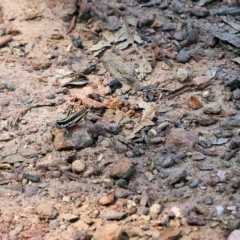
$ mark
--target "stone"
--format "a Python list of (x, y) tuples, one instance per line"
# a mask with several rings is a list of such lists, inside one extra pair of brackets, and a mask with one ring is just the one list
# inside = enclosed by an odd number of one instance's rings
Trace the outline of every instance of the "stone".
[(188, 101), (189, 107), (195, 110), (196, 109), (200, 108), (202, 105), (202, 104), (199, 99), (195, 96), (190, 96), (189, 100)]
[(112, 210), (105, 212), (101, 214), (101, 217), (106, 219), (109, 220), (120, 220), (126, 217), (127, 216), (127, 212), (119, 212)]
[(101, 109), (105, 107), (105, 105), (101, 102), (99, 102), (91, 98), (84, 96), (82, 98), (80, 94), (79, 97), (80, 99), (81, 97), (82, 105), (85, 106), (87, 108)]
[(35, 229), (33, 230), (29, 230), (23, 231), (18, 235), (18, 239), (38, 239), (40, 240), (44, 238), (42, 237), (46, 234), (41, 230), (39, 229)]
[(123, 103), (122, 102), (120, 98), (116, 97), (117, 98), (113, 98), (107, 99), (103, 102), (106, 108), (111, 109), (120, 109)]
[(198, 226), (202, 226), (206, 224), (205, 223), (204, 219), (194, 214), (192, 214), (188, 216), (187, 219), (187, 223), (190, 225)]
[(95, 71), (96, 65), (97, 64), (93, 64), (90, 60), (86, 59), (82, 59), (79, 61), (77, 61), (72, 64), (72, 69), (78, 74), (85, 74), (83, 75), (90, 74), (94, 69)]
[(43, 203), (38, 204), (35, 208), (35, 212), (38, 214), (40, 219), (54, 219), (57, 215), (58, 213), (55, 207), (50, 203), (45, 202)]
[(221, 111), (221, 105), (215, 102), (211, 102), (213, 103), (206, 104), (203, 109), (203, 113), (208, 114), (219, 114)]
[(160, 233), (160, 235), (158, 239), (166, 240), (179, 239), (179, 236), (181, 239), (181, 230), (177, 228), (171, 227), (169, 227), (165, 229)]
[(227, 240), (239, 240), (240, 238), (240, 230), (234, 230), (234, 232), (233, 230), (229, 236), (228, 236)]
[(116, 135), (118, 136), (114, 136), (113, 141), (113, 145), (116, 152), (117, 153), (119, 154), (127, 152), (128, 149), (126, 144), (124, 144), (126, 141), (124, 137), (120, 135)]
[(180, 63), (185, 63), (189, 62), (191, 57), (188, 53), (189, 52), (184, 51), (186, 50), (181, 50), (178, 55), (177, 58), (177, 62)]
[(163, 160), (162, 164), (161, 162), (161, 167), (166, 168), (168, 168), (174, 165), (175, 163), (175, 161), (173, 157), (171, 156), (167, 156), (167, 158)]
[(22, 156), (18, 154), (13, 154), (15, 155), (10, 155), (1, 160), (2, 163), (7, 163), (12, 164), (20, 162), (24, 162), (25, 160), (26, 159)]
[(197, 77), (193, 78), (193, 82), (196, 86), (198, 90), (201, 90), (205, 88), (211, 84), (211, 78), (207, 76), (199, 76), (201, 77)]
[(157, 133), (154, 129), (150, 129), (147, 134), (150, 139), (151, 137), (151, 139), (156, 137)]
[(166, 142), (166, 147), (170, 150), (175, 150), (179, 148), (184, 148), (190, 151), (198, 141), (198, 136), (196, 132), (192, 131), (186, 131), (185, 129), (181, 128), (172, 128), (169, 133)]
[(117, 179), (122, 178), (127, 179), (127, 180), (131, 178), (134, 173), (135, 170), (133, 165), (129, 159), (127, 158), (121, 158), (123, 159), (119, 159), (115, 165), (110, 170), (110, 174), (109, 172), (110, 177), (117, 178)]
[(72, 164), (72, 169), (73, 173), (82, 173), (85, 169), (85, 163), (81, 160), (75, 160)]
[(56, 130), (55, 138), (54, 142), (54, 146), (56, 150), (64, 150), (79, 149), (88, 147), (92, 145), (93, 143), (93, 138), (88, 128), (84, 128), (77, 126), (75, 128), (75, 126), (72, 128), (68, 128), (66, 132), (66, 129), (60, 129)]
[(160, 214), (162, 210), (162, 206), (160, 204), (156, 203), (152, 205), (149, 210), (150, 210), (150, 214), (159, 215)]
[(201, 154), (203, 153), (197, 152), (193, 152), (192, 157), (192, 158), (194, 161), (198, 161), (205, 160), (206, 159), (205, 155)]
[(182, 2), (177, 0), (173, 0), (171, 3), (172, 10), (177, 13), (180, 14), (182, 14), (184, 11), (183, 3)]
[(66, 213), (62, 213), (64, 214), (60, 214), (59, 219), (69, 221), (70, 222), (75, 221), (79, 219), (79, 216), (72, 214)]
[(169, 181), (169, 184), (172, 185), (173, 185), (183, 180), (184, 181), (185, 181), (187, 176), (187, 171), (185, 169), (181, 169), (179, 170), (175, 173), (175, 177), (174, 175)]
[(119, 79), (121, 82), (131, 86), (138, 87), (139, 83), (139, 81), (136, 81), (135, 67), (133, 62), (129, 62), (125, 61), (122, 57), (115, 54), (111, 51), (106, 51), (102, 59), (104, 66), (108, 71), (114, 79)]
[(185, 69), (179, 68), (177, 72), (177, 80), (181, 83), (186, 82), (189, 78), (189, 74), (187, 70)]
[(233, 99), (239, 100), (240, 98), (240, 89), (235, 89), (232, 94), (233, 94)]
[(115, 194), (114, 192), (106, 196), (101, 197), (99, 201), (100, 205), (103, 205), (104, 206), (113, 204), (115, 199)]
[(80, 219), (76, 222), (75, 222), (72, 224), (74, 228), (75, 227), (78, 231), (83, 231), (81, 230), (86, 231), (87, 231), (89, 227), (88, 224), (87, 224), (82, 220)]
[(141, 195), (140, 204), (140, 206), (145, 206), (143, 207), (147, 206), (147, 204), (150, 198), (149, 197), (148, 193), (145, 191), (143, 191)]
[(189, 13), (190, 13), (194, 16), (198, 17), (199, 18), (207, 17), (209, 14), (209, 10), (207, 8), (203, 7), (196, 6), (193, 8), (189, 9)]
[(98, 227), (96, 230), (96, 231), (93, 236), (93, 240), (121, 240), (122, 238), (122, 227), (116, 224), (112, 223), (107, 223), (106, 225)]

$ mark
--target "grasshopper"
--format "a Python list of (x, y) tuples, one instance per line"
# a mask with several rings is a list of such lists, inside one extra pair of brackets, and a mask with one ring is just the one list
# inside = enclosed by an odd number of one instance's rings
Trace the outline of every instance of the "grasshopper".
[(73, 114), (62, 120), (57, 120), (56, 123), (56, 127), (60, 129), (63, 128), (68, 128), (76, 124), (83, 119), (84, 116), (88, 113), (90, 109), (89, 109), (84, 108), (79, 111)]

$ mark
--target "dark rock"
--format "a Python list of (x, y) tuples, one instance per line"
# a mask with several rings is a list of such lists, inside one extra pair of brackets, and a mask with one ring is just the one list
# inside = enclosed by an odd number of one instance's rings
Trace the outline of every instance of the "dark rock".
[(151, 90), (147, 92), (147, 99), (151, 102), (153, 102), (155, 99), (153, 92)]
[(232, 187), (236, 189), (240, 188), (240, 177), (233, 177), (230, 181), (231, 188)]
[(75, 127), (69, 128), (68, 127), (67, 131), (64, 129), (57, 130), (54, 141), (54, 147), (58, 150), (59, 150), (79, 149), (91, 146), (93, 142), (93, 139), (91, 134), (88, 128), (84, 128), (77, 126), (73, 126)]
[(185, 170), (179, 170), (174, 174), (176, 175), (172, 177), (169, 182), (170, 185), (173, 185), (183, 180), (184, 182), (186, 179), (187, 175), (187, 171)]
[(233, 99), (239, 100), (240, 98), (240, 89), (235, 89), (233, 92)]
[(30, 174), (26, 172), (24, 172), (22, 176), (23, 179), (26, 179), (33, 182), (39, 182), (40, 181), (40, 177), (39, 176)]
[(182, 31), (176, 31), (174, 34), (174, 38), (178, 41), (183, 41), (184, 39), (184, 35)]
[(31, 197), (37, 194), (38, 188), (40, 187), (36, 186), (26, 186), (24, 192), (24, 197)]
[(194, 188), (196, 188), (199, 184), (199, 180), (197, 179), (195, 179), (191, 181), (190, 180), (189, 187)]
[(131, 162), (128, 158), (121, 158), (123, 159), (119, 159), (118, 161), (112, 168), (109, 175), (114, 178), (118, 178), (116, 179), (122, 178), (127, 179), (127, 180), (131, 178), (135, 170), (134, 167)]
[(110, 123), (109, 128), (109, 132), (115, 135), (116, 135), (120, 132), (121, 128), (121, 126), (113, 123)]
[(182, 2), (177, 0), (173, 0), (171, 4), (172, 10), (177, 13), (180, 14), (182, 14), (184, 11), (183, 3)]
[(187, 217), (187, 223), (190, 225), (201, 226), (205, 225), (205, 221), (200, 217), (196, 215), (191, 214), (191, 215)]
[(56, 97), (54, 93), (51, 93), (45, 96), (47, 97), (45, 98), (50, 99), (55, 99)]
[(175, 163), (173, 156), (169, 156), (165, 159), (164, 160), (161, 164), (162, 167), (164, 168), (168, 168), (174, 165)]
[(214, 129), (213, 132), (214, 136), (218, 137), (216, 138), (221, 138), (222, 136), (222, 130), (218, 129)]
[(114, 92), (118, 89), (122, 88), (122, 84), (119, 80), (115, 79), (116, 80), (112, 80), (109, 84), (109, 88), (110, 87), (112, 92)]
[(218, 41), (218, 40), (215, 36), (211, 35), (207, 36), (207, 38), (205, 40), (205, 44), (209, 47), (215, 47)]
[(239, 141), (236, 139), (232, 139), (229, 144), (229, 149), (232, 149), (233, 150), (240, 147), (240, 141)]
[(199, 36), (198, 31), (195, 29), (191, 29), (187, 34), (186, 38), (185, 40), (181, 42), (181, 46), (183, 47), (187, 47), (198, 42)]
[(127, 189), (128, 187), (128, 182), (124, 179), (119, 179), (116, 183), (117, 186), (122, 188)]
[(174, 25), (170, 24), (163, 24), (162, 28), (160, 29), (163, 31), (175, 31), (176, 27)]
[(235, 89), (239, 89), (240, 87), (240, 80), (236, 79), (234, 80), (233, 80), (229, 82), (224, 86), (227, 87), (231, 90), (229, 91), (234, 91)]
[(209, 10), (207, 8), (201, 7), (195, 6), (197, 7), (195, 7), (191, 9), (189, 9), (190, 14), (199, 18), (207, 17), (209, 14)]
[(181, 50), (178, 55), (177, 58), (177, 62), (182, 63), (186, 63), (190, 60), (191, 56), (184, 50)]
[(184, 196), (184, 195), (183, 191), (179, 190), (175, 190), (173, 193), (174, 196), (180, 198)]
[(69, 37), (74, 47), (79, 48), (83, 48), (82, 42), (78, 39), (73, 36), (74, 35), (69, 35)]
[(204, 201), (205, 204), (208, 205), (212, 205), (213, 203), (213, 199), (210, 197), (206, 197)]
[(125, 153), (128, 149), (126, 144), (125, 143), (126, 141), (124, 137), (120, 135), (116, 135), (118, 136), (114, 136), (113, 141), (114, 148), (116, 152), (117, 153), (122, 154), (120, 153)]
[(9, 91), (14, 91), (16, 88), (10, 83), (7, 83), (3, 84), (4, 88), (8, 90)]
[(215, 145), (222, 145), (226, 143), (231, 139), (227, 138), (218, 138), (220, 139), (216, 139), (212, 141), (212, 144)]

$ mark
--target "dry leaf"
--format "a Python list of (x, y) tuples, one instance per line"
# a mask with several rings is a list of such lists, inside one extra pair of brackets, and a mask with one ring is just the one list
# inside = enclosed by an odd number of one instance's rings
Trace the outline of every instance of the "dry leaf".
[(134, 128), (131, 133), (127, 138), (128, 139), (130, 139), (134, 137), (136, 133), (146, 126), (154, 125), (153, 121), (152, 123), (152, 118), (154, 117), (156, 109), (156, 104), (152, 102), (150, 102), (148, 103), (143, 101), (139, 103), (139, 107), (142, 108), (144, 108), (142, 117), (140, 123), (135, 124)]

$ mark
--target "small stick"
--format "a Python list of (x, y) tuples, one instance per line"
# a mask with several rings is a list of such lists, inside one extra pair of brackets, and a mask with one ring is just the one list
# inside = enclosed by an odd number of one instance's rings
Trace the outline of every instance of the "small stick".
[(5, 37), (1, 39), (0, 40), (0, 47), (3, 47), (8, 43), (12, 41), (12, 36), (10, 35)]

